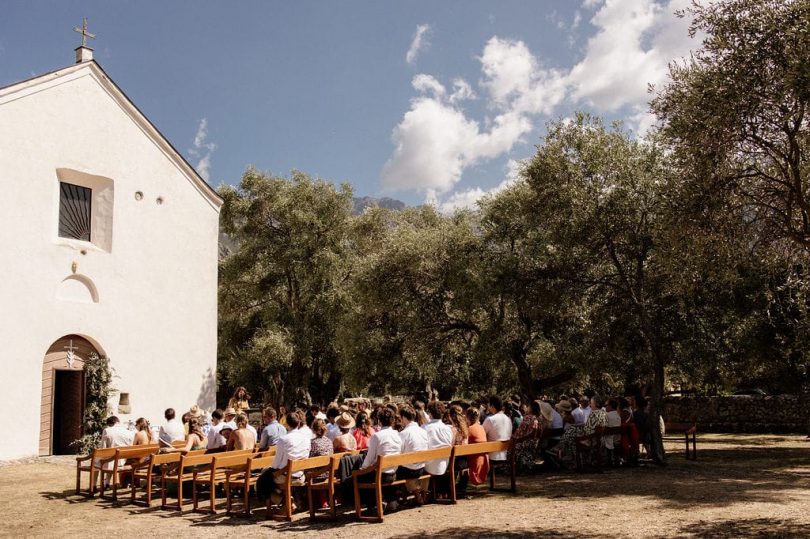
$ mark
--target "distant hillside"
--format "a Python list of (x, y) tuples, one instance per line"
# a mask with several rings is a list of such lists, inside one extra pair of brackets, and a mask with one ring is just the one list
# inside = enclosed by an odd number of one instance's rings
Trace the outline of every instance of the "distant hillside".
[(360, 214), (367, 208), (379, 208), (390, 209), (399, 211), (405, 209), (406, 205), (404, 202), (394, 199), (388, 197), (376, 198), (365, 196), (367, 197), (357, 197), (353, 198), (353, 212), (355, 215)]

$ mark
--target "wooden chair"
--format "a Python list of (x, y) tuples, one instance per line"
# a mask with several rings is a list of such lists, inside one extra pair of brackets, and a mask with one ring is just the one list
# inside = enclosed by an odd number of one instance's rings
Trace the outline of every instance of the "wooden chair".
[[(697, 427), (696, 423), (670, 423), (668, 421), (665, 425), (665, 432), (668, 434), (664, 436), (664, 440), (669, 441), (675, 441), (681, 439), (682, 434), (685, 445), (685, 457), (689, 460), (696, 460), (697, 456), (696, 449), (696, 439)], [(692, 445), (690, 452), (690, 441)]]
[(134, 466), (141, 463), (145, 458), (150, 457), (158, 453), (159, 449), (158, 444), (143, 445), (118, 448), (112, 457), (101, 459), (100, 464), (102, 468), (108, 463), (112, 463), (112, 470), (102, 469), (101, 473), (102, 484), (100, 490), (100, 497), (105, 497), (106, 479), (109, 478), (112, 489), (112, 500), (117, 501), (117, 494), (119, 486), (121, 486), (125, 477), (132, 477)]
[[(380, 456), (373, 466), (353, 472), (355, 505), (356, 514), (359, 521), (383, 523), (383, 502), (382, 491), (383, 487), (387, 487), (405, 484), (407, 480), (399, 480), (383, 483), (382, 478), (383, 470), (393, 468), (395, 469), (403, 465), (413, 464), (441, 459), (450, 459), (454, 447), (444, 448), (413, 452), (395, 455)], [(360, 490), (374, 490), (376, 499), (377, 516), (363, 516)], [(360, 481), (361, 476), (374, 473), (374, 481), (366, 483)], [(426, 472), (417, 479), (431, 479), (432, 475)]]
[(180, 465), (181, 453), (172, 452), (174, 453), (154, 454), (148, 461), (132, 466), (131, 503), (139, 503), (136, 499), (136, 490), (142, 479), (145, 485), (145, 493), (143, 501), (147, 507), (150, 507), (154, 491), (154, 485), (157, 480), (159, 485), (159, 480), (162, 475), (164, 467)]
[(275, 450), (271, 454), (265, 453), (264, 456), (251, 456), (241, 469), (234, 467), (226, 471), (226, 477), (224, 482), (227, 505), (226, 514), (232, 514), (232, 490), (241, 488), (243, 495), (243, 515), (247, 517), (251, 517), (250, 496), (251, 487), (255, 489), (255, 485), (262, 471), (273, 464)]
[(599, 469), (601, 464), (602, 439), (605, 434), (607, 427), (596, 427), (594, 432), (588, 435), (577, 437), (575, 441), (575, 459), (577, 471), (582, 472), (585, 467), (585, 459), (587, 458)]
[(197, 489), (197, 485), (207, 485), (209, 488), (209, 493), (210, 513), (216, 514), (216, 487), (224, 484), (227, 477), (227, 472), (233, 468), (243, 469), (246, 464), (255, 454), (252, 448), (248, 450), (238, 450), (227, 452), (212, 453), (213, 458), (209, 467), (201, 469), (194, 469), (192, 472), (192, 495), (193, 511), (199, 510), (198, 502)]
[(89, 486), (85, 495), (94, 496), (96, 489), (96, 484), (102, 470), (100, 462), (114, 456), (118, 448), (95, 448), (89, 455), (76, 457), (77, 468), (76, 471), (76, 494), (82, 494), (81, 487), (81, 474), (86, 471), (89, 475)]
[(177, 466), (163, 466), (161, 473), (161, 508), (165, 509), (169, 507), (166, 501), (167, 497), (167, 485), (174, 482), (177, 486), (177, 509), (181, 514), (183, 510), (183, 483), (194, 479), (194, 474), (203, 469), (208, 469), (216, 455), (222, 453), (198, 454), (191, 454), (190, 453), (181, 456)]
[[(508, 451), (509, 457), (508, 461), (493, 461), (497, 463), (508, 463), (510, 471), (510, 485), (509, 492), (516, 493), (516, 463), (514, 451), (514, 442), (510, 440), (508, 441), (499, 441), (485, 442), (454, 446), (452, 456), (450, 460), (449, 472), (451, 479), (451, 484), (450, 503), (457, 504), (457, 491), (455, 479), (456, 471), (456, 458), (498, 452)], [(495, 490), (495, 476), (494, 467), (491, 460), (490, 471), (490, 490)]]
[[(323, 519), (330, 520), (336, 520), (335, 488), (343, 484), (337, 476), (342, 457), (346, 455), (355, 455), (360, 453), (358, 450), (339, 453), (333, 455), (328, 469), (312, 470), (306, 472), (308, 503), (310, 511), (310, 518), (313, 520)], [(313, 492), (325, 492), (328, 498), (329, 508), (329, 515), (316, 515), (317, 508), (315, 508)], [(317, 478), (325, 472), (329, 474), (325, 480)]]
[[(298, 472), (305, 472), (312, 469), (327, 468), (331, 462), (332, 454), (304, 459), (290, 460), (285, 468), (274, 472), (274, 476), (280, 476), (286, 473), (286, 478), (284, 483), (280, 485), (284, 499), (283, 514), (276, 514), (272, 512), (272, 505), (271, 496), (268, 496), (267, 505), (268, 516), (274, 520), (279, 520), (292, 521), (292, 499), (293, 475)], [(299, 484), (294, 485), (304, 487), (306, 484), (303, 482)]]

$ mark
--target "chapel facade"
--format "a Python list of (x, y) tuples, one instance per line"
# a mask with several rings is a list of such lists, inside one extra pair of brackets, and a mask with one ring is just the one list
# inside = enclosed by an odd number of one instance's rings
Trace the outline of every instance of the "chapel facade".
[(6, 203), (0, 214), (0, 338), (0, 409), (6, 411), (14, 428), (3, 436), (0, 459), (76, 452), (69, 444), (81, 435), (85, 398), (84, 361), (93, 353), (108, 357), (114, 372), (114, 393), (109, 407), (124, 423), (142, 416), (160, 425), (165, 407), (174, 407), (181, 414), (195, 403), (208, 410), (215, 405), (217, 338), (217, 285), (219, 196), (92, 59), (92, 50), (84, 46), (77, 48), (77, 63), (0, 89), (0, 184)]

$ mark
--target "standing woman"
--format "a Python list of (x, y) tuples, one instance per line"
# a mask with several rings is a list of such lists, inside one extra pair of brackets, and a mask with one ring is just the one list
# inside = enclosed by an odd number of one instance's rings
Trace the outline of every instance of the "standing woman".
[(228, 407), (233, 408), (238, 413), (242, 412), (247, 413), (247, 411), (250, 407), (249, 401), (250, 397), (246, 390), (243, 386), (238, 386), (228, 403)]

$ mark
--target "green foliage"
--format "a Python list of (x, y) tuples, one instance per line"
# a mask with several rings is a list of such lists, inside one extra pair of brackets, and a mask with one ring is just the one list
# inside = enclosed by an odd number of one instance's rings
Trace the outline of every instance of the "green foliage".
[(102, 433), (106, 425), (106, 420), (109, 415), (108, 401), (112, 391), (113, 372), (110, 366), (109, 359), (92, 352), (84, 363), (84, 369), (86, 393), (86, 400), (83, 421), (83, 436), (71, 444), (79, 453), (88, 454), (94, 449), (100, 447)]
[(347, 240), (352, 196), (350, 188), (346, 184), (338, 190), (328, 183), (294, 171), (290, 179), (271, 176), (251, 169), (245, 173), (238, 188), (224, 187), (219, 191), (225, 200), (221, 225), (239, 247), (220, 264), (220, 375), (229, 387), (243, 385), (267, 402), (307, 402), (313, 398), (322, 402), (336, 397), (341, 385), (341, 356), (336, 346), (335, 334), (350, 300), (345, 291), (345, 283), (351, 272), (352, 260)]

